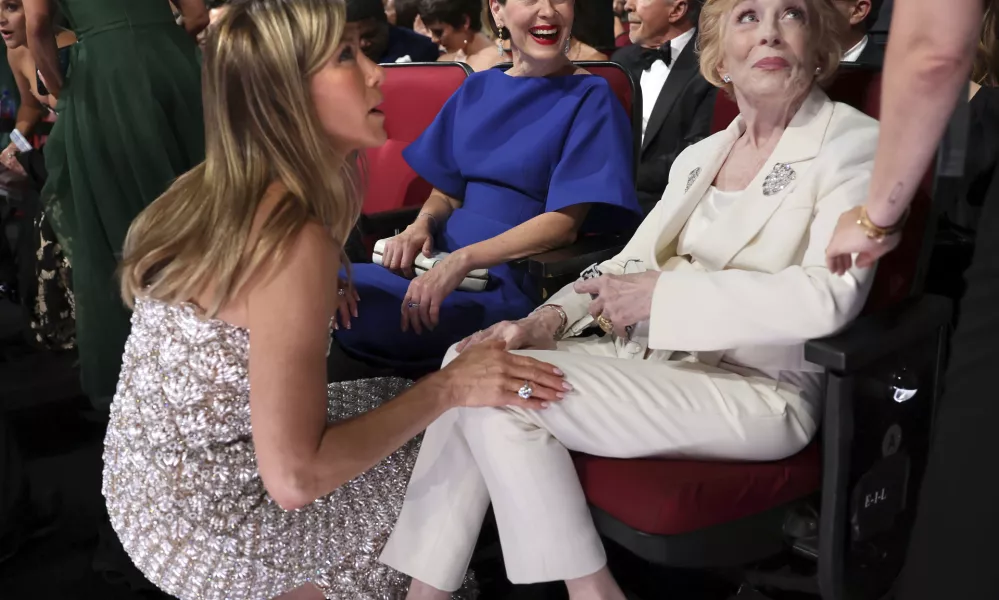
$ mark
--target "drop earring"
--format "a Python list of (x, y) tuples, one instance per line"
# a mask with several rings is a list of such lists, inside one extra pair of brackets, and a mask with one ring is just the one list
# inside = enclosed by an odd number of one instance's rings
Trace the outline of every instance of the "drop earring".
[(505, 54), (505, 50), (503, 44), (504, 41), (510, 38), (510, 33), (508, 29), (504, 26), (500, 25), (499, 27), (497, 43), (496, 43), (498, 55), (502, 58)]
[(571, 43), (571, 33), (567, 38), (563, 50), (565, 55), (568, 55), (570, 51)]

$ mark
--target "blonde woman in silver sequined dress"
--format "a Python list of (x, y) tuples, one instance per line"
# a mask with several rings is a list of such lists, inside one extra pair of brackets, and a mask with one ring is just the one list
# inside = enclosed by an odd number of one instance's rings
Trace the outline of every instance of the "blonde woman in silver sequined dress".
[[(152, 582), (181, 600), (293, 598), (387, 599), (404, 597), (409, 580), (376, 560), (400, 509), (417, 451), (413, 438), (448, 409), (458, 406), (517, 406), (538, 410), (561, 398), (563, 379), (554, 367), (491, 347), (473, 352), (417, 385), (392, 378), (326, 386), (326, 358), (332, 319), (347, 327), (354, 302), (336, 278), (346, 237), (360, 209), (355, 170), (357, 149), (379, 145), (386, 139), (380, 112), (382, 71), (359, 52), (357, 32), (345, 26), (343, 0), (246, 0), (234, 3), (209, 34), (205, 49), (206, 161), (185, 175), (135, 220), (128, 234), (122, 266), (122, 296), (135, 310), (105, 444), (104, 493), (112, 523), (131, 559)], [(535, 395), (524, 401), (516, 392), (529, 380)]]

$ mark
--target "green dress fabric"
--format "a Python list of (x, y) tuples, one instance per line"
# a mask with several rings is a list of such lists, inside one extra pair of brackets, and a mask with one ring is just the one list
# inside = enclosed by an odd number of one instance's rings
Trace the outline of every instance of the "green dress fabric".
[(130, 329), (130, 315), (120, 298), (116, 271), (127, 231), (132, 220), (167, 188), (175, 178), (204, 159), (204, 132), (200, 79), (200, 53), (194, 41), (175, 23), (167, 0), (57, 0), (80, 41), (73, 47), (64, 86), (56, 109), (58, 118), (44, 152), (49, 175), (43, 194), (54, 228), (73, 265), (73, 284), (76, 297), (77, 339), (83, 390), (98, 408), (107, 408), (116, 388), (125, 341)]

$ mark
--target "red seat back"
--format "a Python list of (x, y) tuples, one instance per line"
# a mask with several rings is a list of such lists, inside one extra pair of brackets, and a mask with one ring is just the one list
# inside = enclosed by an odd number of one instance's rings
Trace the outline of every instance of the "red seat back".
[[(865, 312), (871, 312), (894, 305), (908, 297), (917, 287), (917, 279), (925, 229), (932, 205), (934, 173), (932, 166), (924, 177), (913, 201), (910, 216), (906, 224), (903, 240), (897, 249), (879, 261), (877, 274), (865, 307)], [(857, 66), (843, 65), (832, 82), (827, 85), (826, 91), (831, 99), (847, 104), (875, 118), (879, 118), (882, 80), (880, 71)], [(737, 105), (727, 94), (720, 92), (717, 96), (712, 123), (712, 131), (717, 132), (727, 127), (739, 112)]]
[(614, 93), (625, 109), (627, 115), (632, 118), (635, 112), (634, 105), (636, 96), (634, 83), (629, 73), (619, 64), (608, 61), (587, 61), (585, 62), (577, 62), (576, 65), (597, 76), (604, 78), (608, 83)]
[(637, 171), (641, 147), (641, 122), (642, 116), (641, 95), (636, 92), (636, 85), (630, 73), (618, 63), (607, 61), (582, 61), (574, 63), (594, 75), (602, 77), (606, 80), (618, 99), (622, 104), (632, 124), (634, 167)]
[(402, 157), (403, 150), (420, 136), (436, 117), (445, 103), (462, 84), (471, 71), (463, 63), (436, 63), (384, 64), (385, 78), (382, 87), (384, 99), (380, 107), (385, 116), (384, 123), (388, 138), (383, 146), (365, 151), (368, 172), (363, 213), (370, 214), (423, 204), (433, 188), (412, 170)]

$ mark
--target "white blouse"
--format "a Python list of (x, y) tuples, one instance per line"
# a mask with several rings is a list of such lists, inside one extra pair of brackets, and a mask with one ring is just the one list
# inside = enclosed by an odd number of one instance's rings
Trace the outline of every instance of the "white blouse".
[(713, 185), (708, 188), (703, 199), (697, 204), (683, 228), (678, 239), (677, 256), (689, 256), (694, 245), (699, 237), (716, 221), (725, 210), (735, 203), (741, 194), (742, 190), (732, 191), (720, 191)]

